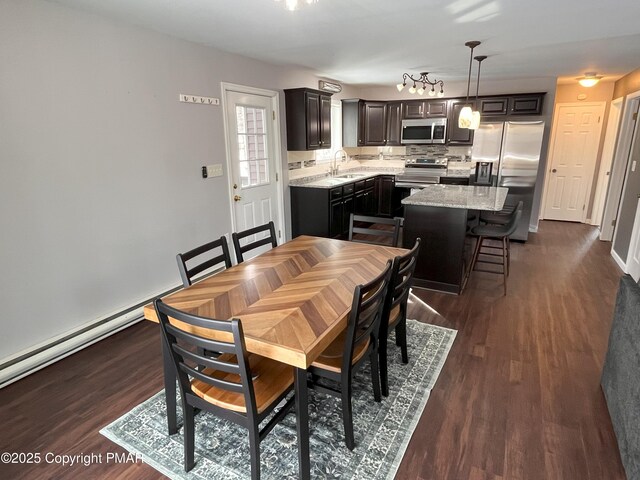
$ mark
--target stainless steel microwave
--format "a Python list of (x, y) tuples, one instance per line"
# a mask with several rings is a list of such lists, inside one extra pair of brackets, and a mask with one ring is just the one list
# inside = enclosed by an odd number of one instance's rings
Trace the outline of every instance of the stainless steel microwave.
[(446, 118), (438, 118), (434, 119), (426, 119), (402, 120), (401, 144), (444, 144), (446, 141)]

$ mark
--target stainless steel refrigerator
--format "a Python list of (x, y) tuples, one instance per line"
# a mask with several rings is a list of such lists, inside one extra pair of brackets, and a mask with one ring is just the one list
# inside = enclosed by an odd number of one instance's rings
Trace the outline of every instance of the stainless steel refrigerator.
[[(475, 131), (471, 157), (473, 162), (488, 162), (492, 164), (492, 185), (509, 188), (506, 204), (513, 205), (522, 200), (524, 204), (522, 219), (511, 239), (527, 241), (534, 193), (541, 152), (544, 130), (544, 121), (508, 121), (506, 122), (491, 122), (481, 123), (480, 127)], [(476, 168), (480, 168), (480, 163), (476, 163)]]

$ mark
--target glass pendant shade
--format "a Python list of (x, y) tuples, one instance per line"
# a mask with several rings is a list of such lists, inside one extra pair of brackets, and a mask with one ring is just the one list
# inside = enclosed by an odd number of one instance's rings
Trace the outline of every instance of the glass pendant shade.
[(400, 83), (396, 85), (398, 92), (400, 92), (404, 89), (405, 85), (405, 84)]
[(458, 120), (458, 124), (459, 128), (470, 128), (472, 121), (473, 112), (470, 106), (466, 106), (461, 109)]
[(417, 92), (419, 95), (423, 95), (424, 93), (424, 88), (420, 87), (421, 88), (418, 88)]
[(475, 130), (479, 128), (481, 119), (481, 115), (479, 111), (472, 111), (472, 115), (471, 122), (470, 126), (468, 128), (472, 130)]
[(413, 86), (409, 88), (409, 93), (413, 93), (412, 94), (416, 92), (417, 91), (415, 86)]

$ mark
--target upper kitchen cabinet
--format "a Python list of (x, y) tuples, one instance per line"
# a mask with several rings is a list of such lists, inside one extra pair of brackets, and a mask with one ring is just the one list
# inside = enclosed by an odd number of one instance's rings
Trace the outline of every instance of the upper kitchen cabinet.
[(467, 104), (472, 105), (472, 108), (475, 108), (475, 102), (467, 102), (464, 100), (457, 99), (455, 100), (450, 100), (449, 107), (449, 112), (450, 114), (447, 123), (447, 144), (455, 146), (456, 145), (473, 145), (473, 130), (466, 128), (462, 128), (458, 127), (458, 118), (463, 107)]
[(343, 147), (375, 146), (400, 145), (400, 133), (402, 114), (402, 104), (398, 102), (366, 101), (355, 99), (342, 100), (342, 111)]
[(287, 150), (292, 151), (324, 149), (331, 147), (331, 94), (321, 91), (305, 88), (285, 89), (286, 122), (287, 132)]
[(537, 94), (519, 95), (514, 95), (509, 98), (509, 114), (514, 115), (540, 115), (542, 112), (542, 108), (545, 93), (535, 93)]
[(535, 93), (533, 94), (525, 94), (490, 97), (481, 97), (479, 100), (479, 110), (483, 118), (486, 117), (497, 116), (520, 115), (541, 115), (544, 95), (544, 93)]
[(431, 101), (423, 100), (417, 100), (415, 101), (412, 100), (403, 102), (403, 119), (419, 119), (441, 117), (447, 117), (447, 100), (435, 100)]
[(498, 97), (494, 98), (493, 97), (489, 98), (479, 98), (479, 109), (481, 116), (507, 115), (508, 111), (509, 99), (506, 97)]

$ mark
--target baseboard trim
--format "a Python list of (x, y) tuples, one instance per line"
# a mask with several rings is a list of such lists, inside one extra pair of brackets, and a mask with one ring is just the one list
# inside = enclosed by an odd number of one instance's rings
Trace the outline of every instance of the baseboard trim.
[(611, 252), (611, 256), (612, 256), (614, 260), (623, 272), (624, 273), (628, 273), (626, 268), (626, 264), (612, 248)]
[(87, 347), (143, 320), (143, 307), (159, 296), (164, 296), (183, 288), (179, 286), (153, 296), (125, 309), (90, 323), (31, 347), (2, 360), (0, 364), (0, 388), (4, 387), (77, 352), (82, 349)]

